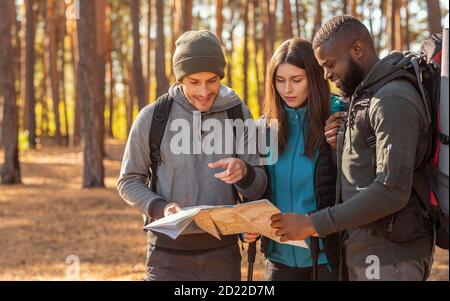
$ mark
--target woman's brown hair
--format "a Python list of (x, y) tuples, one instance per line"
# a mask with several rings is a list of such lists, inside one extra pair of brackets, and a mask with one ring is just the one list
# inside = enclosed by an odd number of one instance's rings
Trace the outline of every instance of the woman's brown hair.
[[(324, 78), (324, 73), (322, 68), (318, 63), (315, 57), (311, 43), (305, 40), (298, 38), (285, 41), (276, 51), (268, 64), (266, 79), (266, 93), (264, 109), (264, 119), (269, 123), (271, 119), (278, 120), (278, 135), (279, 139), (278, 144), (280, 153), (286, 148), (288, 135), (287, 116), (284, 106), (284, 102), (275, 87), (275, 80), (278, 67), (283, 64), (289, 64), (305, 70), (306, 74), (309, 93), (307, 99), (307, 112), (308, 132), (306, 136), (305, 147), (305, 153), (308, 157), (312, 157), (315, 150), (321, 145), (324, 134), (324, 125), (330, 111), (330, 88), (328, 83)], [(270, 126), (274, 126), (273, 122)]]

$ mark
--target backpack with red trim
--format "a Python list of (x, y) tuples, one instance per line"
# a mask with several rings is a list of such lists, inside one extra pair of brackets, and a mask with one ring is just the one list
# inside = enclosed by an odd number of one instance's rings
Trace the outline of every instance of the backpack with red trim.
[[(413, 190), (419, 197), (426, 213), (433, 223), (435, 232), (435, 244), (444, 249), (449, 249), (449, 190), (448, 157), (449, 138), (448, 131), (448, 57), (448, 30), (443, 32), (445, 36), (443, 44), (442, 34), (435, 34), (422, 42), (420, 52), (416, 53), (410, 52), (404, 54), (410, 58), (410, 64), (404, 68), (409, 74), (413, 75), (416, 88), (423, 99), (429, 124), (429, 135), (428, 146), (424, 162), (420, 168), (415, 171), (413, 186)], [(441, 48), (446, 44), (445, 49)], [(446, 72), (447, 76), (443, 76)]]
[(427, 200), (430, 205), (428, 209), (436, 229), (436, 246), (449, 250), (449, 193), (448, 154), (449, 143), (448, 124), (449, 120), (448, 75), (448, 61), (449, 57), (448, 48), (448, 29), (444, 29), (444, 44), (442, 40), (442, 34), (434, 34), (423, 42), (421, 46), (421, 52), (422, 58), (419, 62), (418, 66), (422, 81), (423, 88), (421, 92), (426, 104), (430, 120), (431, 132), (431, 147), (427, 159), (426, 173), (429, 184), (429, 192)]

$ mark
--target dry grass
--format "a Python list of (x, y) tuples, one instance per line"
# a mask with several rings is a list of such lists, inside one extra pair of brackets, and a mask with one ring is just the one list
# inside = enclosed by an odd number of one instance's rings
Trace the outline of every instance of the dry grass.
[[(146, 234), (141, 231), (142, 218), (120, 198), (114, 187), (119, 171), (123, 148), (122, 143), (108, 139), (105, 166), (106, 175), (105, 180), (106, 189), (81, 189), (81, 170), (82, 154), (80, 149), (52, 147), (45, 147), (39, 151), (29, 151), (21, 154), (21, 164), (23, 179), (23, 184), (15, 186), (0, 186), (0, 280), (65, 280), (71, 267), (65, 260), (71, 255), (76, 255), (80, 261), (80, 280), (142, 280), (145, 275)], [(449, 270), (448, 251), (437, 250), (431, 280), (449, 280)], [(258, 252), (254, 275), (254, 280), (263, 280), (264, 260)], [(246, 276), (247, 268), (244, 253), (242, 275)]]

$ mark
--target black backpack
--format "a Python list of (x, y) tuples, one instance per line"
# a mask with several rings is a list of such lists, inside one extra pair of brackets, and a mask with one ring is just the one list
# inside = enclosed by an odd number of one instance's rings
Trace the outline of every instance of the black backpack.
[(448, 206), (449, 199), (448, 176), (438, 169), (439, 144), (449, 145), (449, 136), (442, 133), (440, 129), (440, 90), (442, 46), (442, 34), (434, 34), (429, 38), (422, 41), (420, 53), (405, 52), (405, 56), (410, 59), (410, 63), (374, 85), (363, 91), (364, 100), (361, 105), (365, 108), (360, 111), (359, 117), (361, 121), (362, 131), (366, 141), (371, 150), (373, 161), (376, 162), (376, 139), (368, 116), (371, 97), (387, 83), (397, 79), (403, 79), (409, 81), (416, 89), (421, 96), (424, 103), (429, 124), (429, 132), (426, 155), (423, 164), (414, 172), (413, 191), (417, 196), (425, 210), (425, 214), (432, 221), (436, 234), (436, 246), (449, 250), (449, 221)]

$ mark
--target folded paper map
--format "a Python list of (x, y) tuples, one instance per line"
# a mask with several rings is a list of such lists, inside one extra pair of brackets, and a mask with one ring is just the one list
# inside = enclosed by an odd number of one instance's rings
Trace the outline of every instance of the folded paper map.
[(276, 230), (271, 227), (271, 216), (281, 211), (266, 199), (257, 201), (234, 205), (222, 206), (199, 206), (186, 208), (175, 214), (163, 218), (153, 222), (146, 226), (145, 229), (165, 234), (175, 240), (179, 235), (207, 232), (220, 240), (220, 235), (227, 235), (243, 233), (259, 233), (277, 242), (307, 248), (305, 241), (294, 241), (280, 242), (280, 238), (275, 235)]

